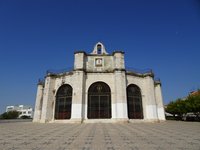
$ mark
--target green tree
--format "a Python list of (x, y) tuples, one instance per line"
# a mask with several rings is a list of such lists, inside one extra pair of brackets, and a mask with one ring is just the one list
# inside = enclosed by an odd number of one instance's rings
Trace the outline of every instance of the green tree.
[(186, 113), (186, 111), (185, 106), (186, 108), (185, 103), (183, 100), (179, 99), (175, 100), (177, 101), (171, 101), (168, 105), (166, 109), (167, 112), (172, 114), (175, 115), (176, 114), (181, 116), (182, 114)]
[(166, 112), (173, 114), (175, 118), (175, 115), (177, 115), (181, 118), (183, 114), (185, 114), (191, 112), (196, 113), (194, 114), (199, 114), (200, 112), (200, 94), (195, 95), (189, 96), (184, 100), (180, 99), (174, 100), (176, 101), (171, 101), (168, 105), (166, 109)]
[(176, 114), (175, 102), (173, 101), (172, 101), (167, 105), (166, 112), (170, 113), (174, 115)]
[(3, 119), (14, 119), (18, 118), (19, 114), (19, 112), (17, 111), (8, 111), (10, 112), (6, 112), (2, 114), (0, 118)]
[(200, 95), (195, 95), (193, 96), (189, 96), (186, 100), (186, 104), (188, 112), (192, 112), (196, 113), (200, 112)]

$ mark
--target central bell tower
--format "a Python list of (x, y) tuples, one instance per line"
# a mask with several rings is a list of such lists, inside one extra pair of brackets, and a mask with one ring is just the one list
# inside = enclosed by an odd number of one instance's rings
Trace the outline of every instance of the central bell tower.
[(94, 48), (91, 54), (98, 55), (103, 55), (108, 54), (105, 49), (104, 45), (100, 42), (98, 42), (94, 47)]

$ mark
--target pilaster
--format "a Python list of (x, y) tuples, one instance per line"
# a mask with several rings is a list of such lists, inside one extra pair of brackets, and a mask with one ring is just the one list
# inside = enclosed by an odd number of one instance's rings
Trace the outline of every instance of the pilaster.
[(75, 71), (74, 74), (73, 92), (72, 103), (72, 111), (71, 120), (78, 121), (82, 121), (83, 117), (84, 117), (84, 110), (85, 98), (84, 94), (85, 96), (85, 72), (83, 71)]
[(116, 112), (111, 113), (116, 115), (111, 117), (118, 119), (128, 119), (127, 110), (127, 102), (126, 85), (126, 80), (125, 71), (118, 71), (116, 70), (114, 74), (115, 76), (115, 101), (112, 101), (114, 109), (113, 107), (112, 109)]
[(72, 106), (72, 111), (71, 120), (77, 121), (81, 121), (83, 120), (84, 112), (83, 113), (85, 100), (84, 94), (85, 86), (85, 69), (86, 65), (85, 58), (86, 53), (83, 51), (77, 51), (76, 53), (75, 51), (74, 66), (74, 76), (73, 89)]
[(50, 75), (46, 77), (44, 89), (43, 100), (43, 104), (42, 104), (43, 106), (41, 118), (41, 122), (43, 122), (43, 123), (51, 121), (53, 118), (53, 110), (55, 98), (54, 91), (53, 93), (55, 86), (55, 77)]
[(112, 104), (113, 108), (112, 112), (113, 116), (111, 117), (118, 119), (127, 119), (128, 121), (127, 108), (127, 103), (126, 86), (126, 76), (125, 72), (124, 57), (124, 52), (120, 51), (116, 51), (112, 54), (114, 55), (115, 65), (115, 70), (114, 74), (115, 78), (115, 101), (111, 102), (114, 104)]
[(144, 92), (145, 104), (143, 106), (145, 105), (145, 110), (144, 110), (145, 112), (143, 113), (147, 113), (145, 115), (146, 118), (143, 119), (154, 120), (156, 120), (154, 121), (158, 120), (157, 107), (155, 95), (154, 82), (153, 78), (151, 76), (147, 76), (146, 78), (145, 76), (144, 85)]
[(124, 56), (124, 52), (122, 51), (116, 51), (114, 52), (113, 53), (114, 56), (115, 60), (114, 58), (115, 62), (115, 69), (122, 70), (126, 69), (125, 68)]
[(166, 120), (165, 117), (165, 113), (164, 108), (162, 94), (161, 85), (162, 84), (158, 83), (156, 84), (155, 85), (155, 94), (157, 106), (158, 119), (161, 120)]
[(77, 51), (76, 53), (75, 51), (74, 58), (74, 70), (84, 70), (85, 68), (85, 55), (86, 55), (84, 51)]
[(43, 91), (44, 87), (43, 84), (38, 84), (37, 91), (36, 100), (35, 104), (35, 108), (33, 122), (39, 122), (41, 118), (42, 107), (43, 95)]

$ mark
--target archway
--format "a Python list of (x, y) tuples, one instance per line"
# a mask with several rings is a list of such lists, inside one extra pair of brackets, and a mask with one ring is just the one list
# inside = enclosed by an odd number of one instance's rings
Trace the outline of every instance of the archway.
[(143, 113), (142, 102), (142, 98), (140, 88), (136, 85), (132, 84), (128, 86), (127, 89), (127, 97), (128, 113), (128, 118), (131, 119), (143, 119)]
[(66, 84), (62, 85), (58, 90), (56, 95), (56, 99), (55, 114), (55, 119), (70, 119), (71, 117), (71, 113), (72, 97), (72, 87), (70, 85)]
[(88, 94), (88, 110), (87, 115), (88, 119), (107, 119), (111, 118), (111, 92), (110, 88), (106, 83), (102, 82), (95, 82), (89, 87)]

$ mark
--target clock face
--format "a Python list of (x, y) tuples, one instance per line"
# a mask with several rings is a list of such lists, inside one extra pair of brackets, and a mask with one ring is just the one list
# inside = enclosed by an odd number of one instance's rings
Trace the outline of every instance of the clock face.
[(100, 67), (102, 66), (102, 60), (103, 62), (102, 58), (96, 58), (95, 61), (95, 66)]

